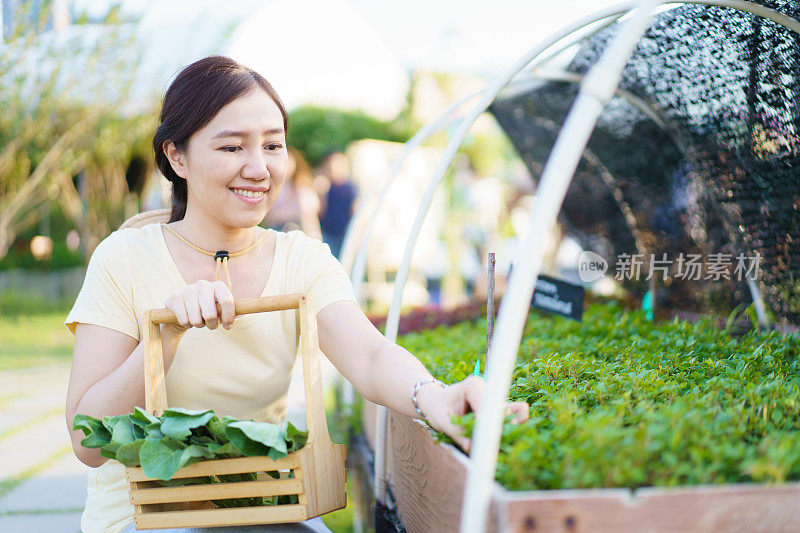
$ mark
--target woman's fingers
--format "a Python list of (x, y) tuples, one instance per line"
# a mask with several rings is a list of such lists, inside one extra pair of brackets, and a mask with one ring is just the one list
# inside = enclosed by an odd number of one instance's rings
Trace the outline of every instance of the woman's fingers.
[[(460, 415), (470, 411), (475, 412), (477, 418), (479, 416), (484, 393), (485, 383), (481, 377), (471, 376), (461, 382), (450, 387), (450, 392), (454, 396), (446, 403), (450, 404), (448, 413), (441, 417), (441, 430), (453, 439), (453, 441), (468, 454), (471, 448), (471, 440), (463, 435), (463, 429), (449, 422), (452, 415)], [(529, 405), (523, 401), (505, 403), (505, 410), (506, 416), (513, 415), (513, 422), (519, 424), (529, 420)]]
[(506, 403), (506, 416), (510, 415), (514, 415), (512, 422), (519, 424), (524, 422), (528, 420), (529, 416), (529, 406), (526, 402), (522, 401)]
[[(228, 330), (232, 327), (235, 317), (235, 307), (232, 293), (225, 283), (221, 281), (210, 282), (205, 280), (201, 280), (186, 287), (182, 290), (171, 295), (167, 300), (165, 307), (174, 313), (179, 324), (182, 328), (199, 327), (208, 327), (213, 330), (221, 324)], [(221, 314), (217, 309), (217, 302), (221, 308)]]
[(468, 455), (470, 453), (471, 445), (471, 439), (468, 438), (462, 435), (450, 435), (453, 439), (456, 444)]
[(429, 423), (436, 429), (446, 434), (463, 450), (468, 453), (471, 444), (470, 439), (465, 436), (463, 428), (452, 423), (446, 415), (445, 417), (435, 422), (429, 419)]
[(477, 415), (480, 409), (485, 383), (483, 379), (477, 376), (470, 376), (463, 381), (465, 399), (469, 409), (463, 412), (469, 412), (470, 410)]
[(193, 284), (185, 288), (183, 292), (183, 299), (189, 320), (192, 326), (197, 327), (204, 327), (205, 325), (203, 318), (199, 301), (199, 291), (197, 285)]
[(191, 326), (184, 301), (178, 294), (172, 294), (167, 300), (165, 305), (165, 307), (174, 313), (178, 322), (182, 327), (187, 328)]
[(215, 301), (219, 303), (222, 309), (221, 318), (221, 322), (225, 329), (230, 329), (232, 328), (235, 316), (235, 312), (234, 299), (230, 290), (224, 282), (220, 281), (217, 281), (212, 284)]
[(219, 318), (217, 312), (215, 297), (215, 287), (210, 283), (204, 280), (197, 281), (198, 287), (198, 302), (203, 320), (205, 324), (209, 329), (213, 330), (217, 328), (219, 324)]

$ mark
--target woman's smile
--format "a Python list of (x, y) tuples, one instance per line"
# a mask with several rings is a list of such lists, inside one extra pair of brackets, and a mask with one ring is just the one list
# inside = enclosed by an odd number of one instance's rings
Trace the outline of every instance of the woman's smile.
[(263, 187), (249, 187), (245, 188), (230, 188), (230, 189), (238, 199), (251, 204), (258, 204), (266, 198), (267, 194), (267, 189)]

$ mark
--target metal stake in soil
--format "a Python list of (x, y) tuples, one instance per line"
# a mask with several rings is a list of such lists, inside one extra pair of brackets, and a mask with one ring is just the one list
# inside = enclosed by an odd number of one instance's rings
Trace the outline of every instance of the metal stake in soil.
[(495, 269), (495, 253), (489, 253), (487, 287), (487, 332), (486, 345), (487, 361), (486, 365), (488, 366), (488, 356), (492, 341), (494, 327), (495, 311), (494, 307), (495, 303), (494, 297), (495, 279), (494, 273)]

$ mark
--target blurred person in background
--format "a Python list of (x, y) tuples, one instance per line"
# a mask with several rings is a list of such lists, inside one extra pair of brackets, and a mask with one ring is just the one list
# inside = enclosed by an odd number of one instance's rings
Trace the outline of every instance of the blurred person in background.
[(299, 229), (310, 237), (320, 240), (322, 239), (319, 217), (321, 202), (315, 189), (310, 166), (300, 152), (292, 147), (288, 147), (288, 164), (287, 177), (280, 194), (267, 215), (263, 225), (276, 230), (286, 232)]
[(322, 214), (320, 218), (320, 222), (323, 239), (330, 247), (332, 253), (335, 257), (339, 257), (345, 234), (352, 215), (357, 194), (357, 187), (351, 180), (349, 163), (344, 153), (337, 151), (328, 155), (324, 158), (320, 167), (320, 175), (317, 180), (317, 189), (323, 198)]

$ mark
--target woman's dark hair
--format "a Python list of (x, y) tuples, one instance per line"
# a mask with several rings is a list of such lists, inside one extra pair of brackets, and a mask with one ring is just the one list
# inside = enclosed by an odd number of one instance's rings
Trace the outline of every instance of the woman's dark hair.
[(283, 117), (284, 131), (288, 131), (288, 117), (284, 106), (275, 90), (263, 76), (227, 57), (221, 56), (210, 56), (195, 62), (183, 69), (171, 84), (165, 95), (160, 118), (160, 122), (153, 139), (155, 162), (159, 170), (172, 183), (171, 213), (170, 222), (184, 219), (188, 194), (186, 181), (175, 173), (162, 149), (166, 141), (171, 141), (178, 150), (184, 150), (191, 135), (209, 123), (224, 106), (256, 87), (263, 89), (277, 105)]

